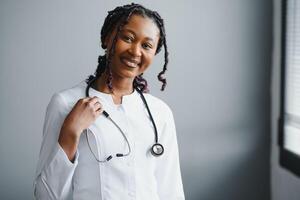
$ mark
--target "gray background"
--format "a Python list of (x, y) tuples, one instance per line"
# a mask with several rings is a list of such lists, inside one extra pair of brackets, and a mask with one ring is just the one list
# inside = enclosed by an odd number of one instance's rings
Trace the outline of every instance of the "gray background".
[[(270, 199), (270, 95), (273, 7), (273, 0), (228, 0), (156, 1), (137, 1), (152, 9), (157, 10), (165, 20), (170, 54), (169, 70), (167, 75), (168, 85), (165, 92), (160, 92), (156, 74), (161, 70), (163, 63), (163, 54), (158, 55), (147, 75), (151, 93), (165, 100), (173, 110), (176, 122), (184, 187), (187, 200), (266, 200)], [(2, 0), (0, 4), (0, 25), (1, 29), (0, 44), (0, 87), (1, 91), (0, 114), (0, 199), (32, 199), (32, 184), (41, 141), (42, 129), (46, 106), (54, 92), (73, 86), (84, 79), (96, 69), (98, 55), (103, 53), (100, 49), (99, 32), (108, 10), (130, 1), (100, 1), (93, 0), (85, 1), (73, 0), (33, 1)]]

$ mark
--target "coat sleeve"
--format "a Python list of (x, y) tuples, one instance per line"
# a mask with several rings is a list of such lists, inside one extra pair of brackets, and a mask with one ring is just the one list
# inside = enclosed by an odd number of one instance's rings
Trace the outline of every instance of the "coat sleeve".
[(58, 92), (52, 96), (52, 97), (47, 107), (46, 114), (44, 122), (43, 131), (43, 136), (37, 168), (34, 183), (34, 195), (36, 199), (69, 199), (71, 195), (72, 189), (72, 178), (76, 167), (78, 163), (78, 158), (79, 154), (76, 151), (75, 159), (73, 163), (69, 161), (67, 156), (64, 151), (58, 143), (58, 139), (61, 127), (65, 118), (69, 112), (62, 96)]
[(167, 107), (166, 116), (166, 122), (160, 134), (159, 142), (164, 146), (164, 151), (163, 155), (158, 158), (159, 159), (157, 163), (156, 174), (158, 191), (160, 199), (177, 200), (183, 200), (185, 199), (182, 181), (180, 168), (178, 147), (176, 134), (176, 130), (173, 116), (172, 112), (169, 107)]

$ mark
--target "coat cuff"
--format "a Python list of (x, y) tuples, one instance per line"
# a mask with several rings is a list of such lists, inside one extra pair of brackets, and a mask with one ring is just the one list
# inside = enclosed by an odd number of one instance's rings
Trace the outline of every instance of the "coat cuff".
[(75, 157), (73, 162), (71, 162), (68, 158), (66, 154), (58, 142), (57, 142), (55, 155), (49, 165), (43, 170), (41, 174), (41, 178), (45, 184), (50, 193), (54, 194), (54, 196), (58, 197), (62, 197), (68, 194), (70, 191), (72, 184), (72, 178), (75, 171), (76, 167), (78, 164), (78, 159), (79, 155), (78, 151), (76, 152)]

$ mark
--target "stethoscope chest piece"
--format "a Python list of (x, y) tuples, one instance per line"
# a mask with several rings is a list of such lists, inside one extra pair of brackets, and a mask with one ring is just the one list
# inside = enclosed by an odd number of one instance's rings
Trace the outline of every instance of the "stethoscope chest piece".
[(151, 151), (152, 155), (157, 156), (161, 156), (162, 155), (164, 151), (164, 147), (159, 143), (155, 143), (151, 148)]

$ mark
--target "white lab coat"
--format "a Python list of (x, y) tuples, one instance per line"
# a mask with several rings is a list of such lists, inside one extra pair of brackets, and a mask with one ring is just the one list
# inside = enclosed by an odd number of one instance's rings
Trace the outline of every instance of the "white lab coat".
[[(106, 163), (98, 163), (88, 147), (85, 133), (81, 134), (80, 140), (74, 163), (70, 162), (63, 150), (57, 142), (61, 126), (66, 116), (80, 98), (85, 97), (86, 82), (82, 82), (70, 89), (54, 94), (47, 108), (43, 130), (43, 137), (34, 185), (34, 194), (37, 199), (76, 199), (125, 200), (129, 199), (144, 200), (184, 200), (184, 195), (180, 170), (176, 133), (173, 116), (171, 110), (164, 102), (149, 94), (144, 94), (157, 126), (159, 142), (165, 147), (165, 153), (159, 157), (155, 157), (148, 151), (154, 143), (154, 130), (146, 109), (138, 92), (136, 91), (129, 95), (123, 96), (121, 106), (116, 106), (113, 102), (111, 95), (90, 89), (90, 96), (98, 96), (104, 108), (122, 129), (129, 141), (131, 148), (131, 154), (125, 157), (115, 158)], [(110, 155), (118, 153), (126, 153), (128, 149), (127, 145), (119, 130), (101, 114), (89, 128), (90, 133), (88, 134), (90, 145), (97, 158), (102, 160)]]

